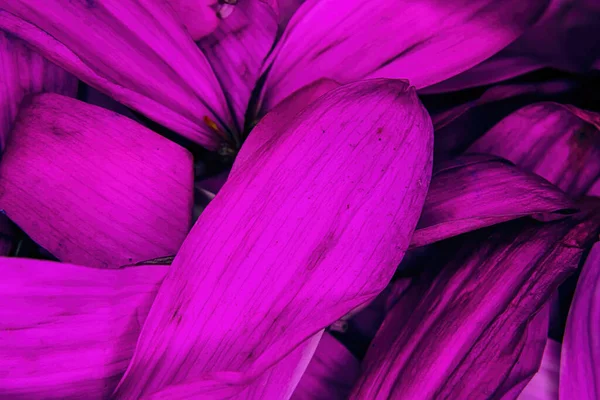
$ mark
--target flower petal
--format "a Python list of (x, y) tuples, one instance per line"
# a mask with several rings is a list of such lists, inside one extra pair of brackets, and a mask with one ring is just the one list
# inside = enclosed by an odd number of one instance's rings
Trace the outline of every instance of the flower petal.
[(169, 2), (144, 1), (100, 0), (78, 1), (48, 0), (41, 3), (34, 0), (0, 0), (0, 28), (26, 41), (48, 59), (72, 73), (88, 84), (182, 135), (210, 149), (216, 149), (224, 139), (213, 128), (225, 135), (228, 127), (233, 126), (221, 88), (208, 62), (181, 24)]
[(216, 12), (212, 8), (211, 6), (217, 3), (217, 0), (176, 0), (171, 2), (180, 19), (190, 35), (194, 40), (198, 40), (216, 30), (219, 23)]
[(423, 210), (411, 243), (411, 247), (419, 247), (464, 233), (521, 217), (542, 213), (559, 213), (558, 217), (575, 206), (562, 191), (536, 175), (524, 172), (502, 159), (487, 156), (467, 155), (436, 165)]
[(282, 38), (265, 64), (264, 71), (268, 71), (265, 87), (263, 109), (268, 111), (296, 90), (321, 78), (328, 78), (344, 83), (360, 79), (381, 77), (408, 79), (412, 85), (419, 89), (451, 77), (481, 62), (506, 46), (537, 20), (548, 4), (548, 0), (519, 1), (463, 0), (448, 2), (437, 0), (391, 0), (369, 1), (307, 0), (297, 11)]
[(288, 126), (285, 133), (270, 140), (248, 158), (244, 169), (233, 173), (223, 188), (202, 214), (173, 262), (171, 272), (163, 284), (138, 342), (134, 358), (116, 393), (117, 398), (137, 398), (181, 381), (214, 377), (225, 372), (237, 376), (236, 381), (251, 382), (313, 335), (352, 310), (371, 300), (387, 285), (406, 249), (420, 213), (429, 181), (432, 158), (432, 129), (429, 117), (412, 88), (403, 82), (382, 79), (354, 83), (329, 92), (300, 113)]
[(208, 59), (220, 82), (231, 109), (239, 131), (244, 131), (244, 121), (250, 98), (258, 80), (264, 59), (274, 43), (278, 27), (276, 18), (270, 7), (261, 1), (251, 0), (239, 1), (232, 13), (221, 21), (217, 30), (212, 34), (199, 41), (199, 45)]
[(116, 267), (158, 257), (175, 254), (187, 234), (190, 225), (192, 205), (192, 157), (186, 150), (151, 131), (116, 113), (56, 94), (46, 94), (34, 97), (29, 105), (22, 107), (7, 147), (0, 163), (0, 208), (36, 242), (63, 261), (98, 267)]
[(538, 174), (574, 197), (584, 195), (600, 175), (600, 115), (557, 103), (538, 103), (524, 107), (505, 118), (474, 143), (467, 151), (471, 152), (486, 153), (497, 155), (513, 162), (524, 170)]
[(584, 400), (598, 399), (600, 395), (599, 385), (600, 379), (600, 373), (597, 360), (600, 359), (600, 336), (596, 330), (600, 319), (600, 298), (598, 294), (600, 289), (600, 243), (596, 243), (587, 257), (577, 284), (577, 288), (571, 306), (567, 321), (563, 343), (560, 365), (560, 381), (559, 390), (561, 399), (569, 399), (574, 398)]
[(125, 370), (134, 350), (137, 338), (159, 286), (167, 271), (167, 266), (152, 266), (125, 268), (118, 270), (104, 270), (46, 261), (14, 258), (0, 258), (0, 269), (3, 275), (0, 281), (0, 365), (0, 392), (2, 398), (42, 399), (107, 399)]
[(559, 398), (558, 387), (559, 389), (559, 368), (560, 362), (561, 344), (551, 339), (547, 339), (546, 345), (543, 356), (540, 370), (534, 376), (519, 396), (517, 400), (555, 400)]
[(364, 372), (351, 397), (357, 399), (378, 399), (391, 398), (414, 399), (478, 399), (501, 398), (505, 394), (503, 384), (519, 360), (526, 340), (522, 338), (533, 318), (564, 279), (575, 270), (586, 246), (597, 237), (600, 227), (599, 218), (580, 215), (575, 218), (545, 224), (525, 220), (515, 221), (498, 229), (479, 232), (464, 240), (463, 246), (435, 278), (425, 278), (408, 289), (387, 317), (373, 342), (364, 362)]

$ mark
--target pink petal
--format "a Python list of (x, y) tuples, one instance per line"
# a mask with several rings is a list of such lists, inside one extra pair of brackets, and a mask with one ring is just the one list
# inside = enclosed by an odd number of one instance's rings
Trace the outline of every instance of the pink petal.
[(541, 367), (518, 397), (518, 400), (557, 400), (559, 397), (558, 387), (559, 389), (559, 369), (561, 348), (561, 344), (551, 339), (547, 340), (542, 360)]
[(41, 2), (33, 0), (0, 0), (0, 28), (26, 41), (47, 58), (75, 75), (88, 84), (182, 135), (210, 149), (217, 149), (225, 139), (227, 128), (232, 125), (224, 96), (208, 62), (179, 20), (169, 2), (104, 0), (77, 1), (49, 0)]
[(600, 336), (597, 329), (600, 318), (600, 243), (596, 243), (589, 254), (581, 272), (567, 321), (563, 343), (560, 365), (560, 399), (572, 399), (591, 400), (600, 398), (600, 371), (597, 366), (600, 358)]
[(46, 94), (33, 98), (30, 104), (22, 108), (5, 152), (0, 163), (0, 208), (36, 242), (63, 261), (98, 267), (114, 267), (176, 253), (189, 229), (192, 205), (192, 156), (184, 149), (153, 132), (115, 113), (59, 95)]
[(211, 6), (216, 4), (218, 0), (175, 0), (171, 2), (179, 18), (180, 19), (190, 35), (194, 40), (198, 40), (207, 35), (216, 30), (219, 23), (219, 20), (216, 13)]
[(117, 398), (135, 398), (187, 380), (203, 380), (233, 373), (236, 382), (251, 382), (313, 335), (352, 310), (371, 300), (387, 285), (407, 247), (423, 204), (430, 177), (432, 150), (432, 129), (429, 117), (411, 88), (402, 81), (371, 80), (345, 86), (328, 93), (304, 110), (288, 125), (286, 132), (268, 141), (248, 158), (244, 168), (234, 173), (200, 217), (175, 259), (170, 273), (163, 284), (138, 342), (134, 358), (116, 393)]
[(586, 220), (587, 214), (566, 220), (545, 224), (522, 220), (496, 230), (481, 232), (465, 241), (462, 247), (455, 251), (456, 256), (432, 279), (425, 278), (411, 287), (388, 315), (372, 344), (364, 362), (363, 373), (350, 398), (357, 399), (385, 399), (390, 398), (413, 399), (479, 399), (502, 398), (508, 388), (505, 384), (507, 375), (513, 378), (525, 346), (533, 318), (564, 279), (575, 270), (586, 246), (597, 237), (600, 228), (598, 218)]
[(600, 115), (555, 103), (537, 103), (522, 108), (502, 120), (471, 146), (467, 151), (493, 154), (508, 159), (526, 171), (532, 172), (541, 176), (576, 198), (584, 194), (600, 176)]
[(261, 71), (263, 61), (273, 44), (277, 31), (277, 19), (269, 6), (260, 1), (252, 0), (239, 1), (232, 13), (221, 21), (218, 28), (213, 34), (202, 39), (199, 44), (216, 74), (220, 82), (231, 109), (239, 131), (243, 131), (245, 116), (248, 107), (251, 94), (255, 87)]
[(575, 206), (564, 193), (543, 179), (533, 174), (524, 172), (502, 159), (488, 156), (476, 155), (468, 155), (436, 165), (423, 210), (411, 243), (411, 247), (419, 247), (464, 233), (521, 217), (542, 213), (561, 213)]
[(408, 79), (412, 85), (419, 89), (449, 78), (472, 67), (500, 50), (516, 38), (541, 15), (549, 0), (520, 1), (466, 0), (447, 2), (436, 0), (399, 0), (363, 1), (307, 0), (297, 11), (282, 38), (265, 64), (264, 71), (268, 71), (262, 109), (269, 110), (299, 88), (323, 78), (328, 78), (344, 83), (360, 79), (381, 77)]
[(0, 285), (0, 367), (0, 397), (7, 399), (107, 399), (125, 370), (134, 350), (137, 338), (159, 286), (167, 271), (167, 266), (134, 267), (117, 270), (104, 270), (30, 259), (0, 258), (0, 269), (3, 275)]
[(8, 135), (11, 129), (21, 101), (26, 95), (44, 92), (54, 92), (70, 96), (75, 96), (77, 92), (77, 79), (60, 68), (44, 59), (39, 55), (28, 48), (22, 41), (3, 32), (0, 32), (0, 65), (2, 69), (2, 84), (0, 92), (0, 141), (0, 152), (4, 149)]
[(338, 400), (346, 399), (355, 381), (358, 377), (360, 373), (360, 366), (359, 362), (344, 346), (328, 333), (325, 333), (322, 338), (310, 363), (299, 384), (291, 398), (293, 400)]

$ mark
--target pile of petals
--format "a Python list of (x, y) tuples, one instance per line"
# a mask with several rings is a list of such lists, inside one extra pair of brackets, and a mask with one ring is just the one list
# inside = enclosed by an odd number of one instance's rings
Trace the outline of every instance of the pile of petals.
[(432, 400), (443, 399), (598, 400), (600, 389), (600, 2), (589, 0), (0, 0), (0, 391), (0, 399), (61, 399)]

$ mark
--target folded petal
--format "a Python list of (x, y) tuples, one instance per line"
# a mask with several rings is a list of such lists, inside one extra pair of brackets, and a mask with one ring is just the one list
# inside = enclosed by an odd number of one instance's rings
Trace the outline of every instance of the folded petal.
[(209, 63), (188, 34), (170, 3), (145, 0), (98, 0), (82, 1), (52, 0), (40, 2), (33, 0), (0, 0), (0, 28), (26, 41), (41, 54), (88, 84), (182, 135), (210, 149), (217, 149), (223, 141), (231, 140), (227, 133), (232, 121), (222, 91)]
[(325, 333), (321, 339), (314, 355), (291, 398), (293, 400), (341, 400), (346, 399), (355, 381), (358, 377), (360, 372), (360, 366), (359, 362), (342, 344), (329, 334)]
[(22, 107), (8, 144), (0, 163), (0, 208), (35, 241), (62, 261), (98, 267), (116, 267), (162, 256), (175, 254), (187, 234), (191, 221), (193, 172), (191, 154), (176, 144), (116, 113), (56, 94), (45, 94), (33, 98), (28, 105)]
[(307, 0), (297, 11), (279, 42), (265, 64), (264, 71), (268, 72), (263, 95), (263, 109), (268, 111), (296, 90), (321, 78), (328, 78), (344, 83), (360, 79), (381, 77), (408, 79), (412, 85), (419, 89), (449, 78), (481, 62), (506, 46), (537, 20), (548, 4), (548, 0), (519, 1), (467, 0), (448, 2), (437, 0), (387, 0), (369, 1)]
[(0, 285), (0, 366), (0, 397), (7, 399), (107, 399), (125, 370), (134, 350), (137, 338), (159, 286), (167, 271), (167, 267), (154, 265), (113, 270), (105, 270), (40, 260), (12, 258), (0, 258), (0, 269), (3, 275)]
[(2, 84), (0, 90), (0, 135), (0, 152), (4, 149), (8, 135), (10, 131), (22, 100), (26, 95), (44, 92), (53, 92), (71, 96), (76, 96), (78, 80), (74, 77), (55, 65), (49, 62), (30, 49), (19, 39), (0, 31), (0, 65), (2, 69)]
[(199, 45), (212, 67), (222, 87), (231, 109), (238, 131), (244, 131), (244, 121), (250, 98), (259, 77), (264, 59), (274, 43), (278, 27), (276, 17), (271, 8), (263, 2), (254, 0), (243, 0), (233, 7), (232, 13), (222, 20), (215, 32), (199, 41)]
[(561, 104), (544, 102), (526, 106), (506, 117), (473, 144), (467, 151), (472, 152), (493, 154), (508, 159), (523, 169), (541, 176), (574, 197), (578, 197), (586, 193), (600, 176), (600, 115)]
[(561, 282), (575, 270), (585, 249), (597, 236), (600, 229), (600, 219), (579, 215), (575, 218), (544, 224), (528, 220), (515, 221), (498, 228), (479, 232), (465, 239), (463, 244), (435, 278), (424, 278), (412, 285), (388, 315), (374, 340), (364, 362), (363, 373), (350, 398), (363, 399), (474, 399), (507, 398), (507, 379), (515, 378), (515, 372), (528, 340), (523, 335), (528, 335), (538, 313)]
[(235, 374), (236, 381), (251, 382), (313, 335), (352, 310), (371, 300), (388, 284), (408, 245), (422, 207), (429, 181), (432, 158), (432, 129), (429, 117), (412, 88), (401, 81), (379, 79), (355, 83), (331, 91), (302, 111), (287, 127), (285, 133), (268, 141), (248, 158), (243, 169), (234, 173), (200, 217), (173, 262), (171, 272), (163, 284), (138, 342), (134, 358), (116, 393), (116, 398), (137, 398), (181, 381)]
[(524, 172), (505, 160), (491, 156), (479, 155), (467, 155), (436, 165), (421, 216), (411, 242), (411, 247), (422, 246), (474, 230), (522, 217), (542, 213), (557, 213), (559, 217), (575, 207), (573, 203), (562, 191), (538, 176)]
[(533, 377), (519, 396), (517, 400), (554, 400), (558, 399), (560, 355), (561, 351), (561, 344), (551, 339), (547, 339), (546, 345), (543, 356), (540, 369)]
[(560, 364), (560, 382), (559, 389), (560, 399), (572, 399), (591, 400), (600, 398), (600, 373), (597, 360), (600, 359), (600, 337), (597, 328), (600, 317), (600, 243), (596, 243), (587, 257), (577, 284), (577, 288), (570, 309), (564, 336)]
[(211, 6), (217, 3), (217, 0), (175, 0), (171, 2), (178, 16), (190, 35), (194, 40), (198, 40), (216, 30), (219, 23), (217, 15)]

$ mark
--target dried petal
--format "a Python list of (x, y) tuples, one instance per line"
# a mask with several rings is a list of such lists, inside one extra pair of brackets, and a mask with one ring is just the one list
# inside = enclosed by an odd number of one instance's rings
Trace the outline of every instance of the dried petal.
[(516, 221), (495, 230), (479, 232), (466, 239), (454, 258), (445, 266), (435, 278), (418, 281), (405, 293), (387, 317), (372, 344), (364, 363), (364, 372), (351, 397), (358, 399), (479, 399), (500, 398), (507, 393), (505, 383), (507, 377), (514, 378), (515, 366), (521, 356), (533, 318), (564, 279), (575, 270), (586, 246), (597, 237), (600, 227), (600, 220), (578, 215), (578, 217), (546, 224), (526, 220)]
[(158, 1), (87, 0), (83, 1), (48, 0), (41, 2), (34, 0), (0, 0), (0, 28), (26, 41), (45, 57), (73, 74), (88, 84), (182, 135), (210, 149), (216, 149), (225, 138), (228, 127), (233, 126), (224, 96), (210, 65), (179, 20), (170, 2)]
[(297, 11), (279, 43), (265, 63), (264, 71), (268, 71), (262, 109), (269, 110), (299, 88), (325, 77), (345, 84), (358, 79), (383, 77), (408, 79), (414, 87), (421, 88), (442, 81), (472, 67), (505, 47), (538, 19), (548, 4), (548, 0), (519, 1), (463, 0), (448, 2), (437, 0), (396, 0), (366, 1), (307, 0)]
[(541, 213), (557, 213), (558, 217), (576, 206), (571, 201), (562, 191), (536, 175), (524, 172), (502, 159), (491, 156), (477, 155), (464, 156), (436, 165), (422, 214), (411, 242), (411, 247), (422, 246), (467, 232), (525, 216)]
[(22, 107), (5, 152), (0, 163), (0, 208), (35, 241), (62, 261), (98, 267), (115, 267), (167, 255), (175, 254), (187, 234), (190, 224), (192, 205), (192, 157), (186, 150), (138, 124), (118, 114), (59, 95), (45, 94), (34, 98), (29, 105)]
[(159, 286), (167, 271), (167, 266), (134, 267), (117, 270), (104, 270), (32, 259), (0, 258), (0, 269), (3, 275), (0, 285), (0, 367), (0, 397), (8, 399), (105, 399), (109, 397), (126, 368), (134, 350), (137, 338)]
[(560, 104), (546, 102), (526, 106), (506, 117), (473, 144), (467, 151), (493, 154), (510, 160), (523, 169), (541, 176), (576, 198), (585, 194), (600, 176), (600, 115)]
[(600, 243), (596, 243), (589, 254), (583, 268), (577, 284), (577, 288), (571, 306), (567, 321), (563, 343), (560, 365), (560, 381), (559, 390), (561, 399), (576, 399), (587, 400), (598, 399), (600, 395), (599, 385), (600, 381), (600, 372), (597, 361), (600, 357), (600, 336), (597, 330), (598, 322), (600, 318), (600, 298), (598, 294), (600, 290)]
[(403, 82), (379, 79), (351, 84), (329, 92), (300, 113), (288, 126), (285, 133), (268, 141), (248, 158), (244, 168), (234, 173), (200, 217), (173, 262), (171, 271), (163, 284), (138, 342), (134, 358), (116, 393), (117, 398), (134, 398), (186, 380), (220, 380), (249, 383), (316, 333), (352, 310), (371, 300), (387, 285), (408, 245), (423, 204), (430, 177), (432, 150), (432, 129), (429, 117), (417, 98), (415, 91)]

